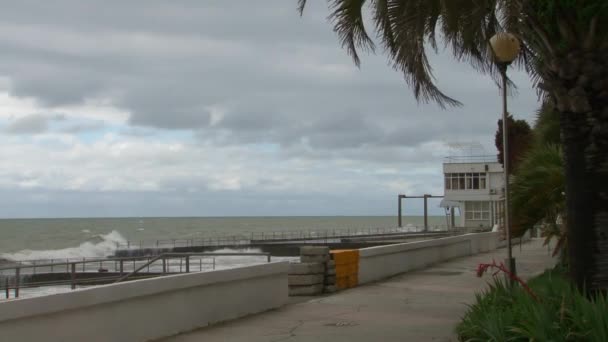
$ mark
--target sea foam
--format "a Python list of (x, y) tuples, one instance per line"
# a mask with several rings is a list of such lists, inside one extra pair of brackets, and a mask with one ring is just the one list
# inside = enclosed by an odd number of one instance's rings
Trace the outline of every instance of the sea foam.
[(0, 254), (0, 259), (16, 261), (39, 260), (62, 259), (90, 258), (101, 257), (105, 257), (113, 255), (118, 244), (126, 244), (127, 240), (118, 232), (114, 230), (107, 234), (97, 235), (75, 247), (70, 247), (61, 249), (49, 250), (31, 250), (27, 249), (12, 253), (8, 253)]

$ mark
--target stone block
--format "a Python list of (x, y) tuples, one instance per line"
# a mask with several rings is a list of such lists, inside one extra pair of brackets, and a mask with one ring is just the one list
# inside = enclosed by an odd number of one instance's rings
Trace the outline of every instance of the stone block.
[(327, 254), (325, 255), (301, 255), (300, 259), (302, 263), (323, 263), (329, 260), (329, 255)]
[(298, 286), (290, 286), (289, 289), (289, 296), (307, 296), (318, 295), (322, 293), (325, 287), (321, 284), (316, 284), (318, 285)]
[(322, 284), (324, 280), (324, 276), (322, 274), (319, 274), (315, 275), (288, 275), (288, 282), (289, 286), (296, 286), (309, 285)]
[(328, 255), (330, 251), (329, 247), (323, 246), (302, 246), (304, 247), (300, 247), (300, 254), (301, 256), (308, 255), (306, 256), (321, 255)]
[(336, 265), (334, 260), (330, 260), (326, 262), (325, 265), (328, 268), (335, 268)]
[(326, 276), (324, 280), (325, 285), (335, 285), (336, 281), (336, 276)]
[(317, 274), (321, 274), (325, 272), (325, 268), (323, 263), (290, 263), (289, 268), (288, 275), (298, 275)]
[(337, 291), (337, 290), (336, 286), (332, 285), (326, 285), (328, 286), (324, 286), (323, 291), (325, 293), (333, 293)]
[(325, 275), (328, 276), (335, 276), (336, 274), (336, 269), (334, 268), (327, 268), (325, 271)]

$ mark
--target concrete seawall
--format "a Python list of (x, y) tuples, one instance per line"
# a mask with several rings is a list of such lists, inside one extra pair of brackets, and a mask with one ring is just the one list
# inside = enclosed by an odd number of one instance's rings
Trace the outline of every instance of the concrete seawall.
[(288, 263), (281, 262), (210, 272), (183, 274), (102, 286), (42, 297), (14, 300), (0, 303), (0, 341), (145, 341), (172, 335), (208, 325), (279, 307), (287, 302), (288, 294), (287, 277)]
[(498, 248), (499, 232), (487, 232), (461, 235), (461, 236), (441, 238), (423, 241), (359, 249), (359, 285), (379, 280), (402, 273), (430, 266), (430, 265), (458, 257), (473, 255), (482, 252), (487, 252)]

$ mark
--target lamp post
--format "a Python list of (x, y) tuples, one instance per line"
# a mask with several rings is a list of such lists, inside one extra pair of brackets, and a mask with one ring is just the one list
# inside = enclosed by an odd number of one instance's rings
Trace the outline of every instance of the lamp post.
[(507, 264), (511, 273), (515, 275), (516, 271), (515, 260), (512, 255), (511, 230), (511, 226), (509, 198), (509, 166), (508, 131), (507, 118), (508, 114), (507, 105), (507, 68), (517, 56), (520, 50), (520, 41), (513, 35), (506, 32), (501, 32), (496, 34), (490, 39), (490, 43), (494, 56), (495, 61), (501, 74), (502, 80), (503, 111), (502, 116), (503, 140), (503, 160), (505, 184), (504, 189), (504, 221), (506, 233), (508, 253)]

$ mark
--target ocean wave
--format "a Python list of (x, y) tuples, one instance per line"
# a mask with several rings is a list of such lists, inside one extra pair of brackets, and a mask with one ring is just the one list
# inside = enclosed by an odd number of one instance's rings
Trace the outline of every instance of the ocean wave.
[(96, 235), (76, 247), (70, 247), (62, 249), (48, 250), (23, 250), (13, 253), (8, 253), (0, 254), (0, 259), (4, 259), (14, 261), (41, 260), (60, 259), (92, 258), (97, 257), (105, 257), (113, 255), (118, 244), (126, 244), (127, 240), (118, 232), (114, 230), (107, 234)]

